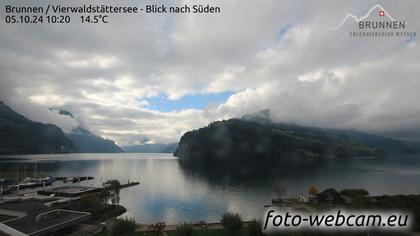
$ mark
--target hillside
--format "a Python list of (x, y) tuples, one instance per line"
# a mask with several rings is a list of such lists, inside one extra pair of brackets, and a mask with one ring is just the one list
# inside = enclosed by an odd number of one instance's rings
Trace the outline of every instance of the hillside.
[(65, 133), (65, 134), (76, 146), (80, 152), (85, 153), (118, 153), (125, 152), (111, 140), (103, 138), (94, 134), (87, 129), (73, 114), (67, 111), (59, 109), (59, 115), (67, 116), (76, 121), (78, 126), (72, 129), (71, 132)]
[(363, 133), (355, 131), (316, 128), (270, 122), (259, 117), (256, 121), (248, 117), (241, 119), (232, 119), (224, 121), (217, 121), (212, 123), (206, 127), (185, 133), (180, 140), (179, 146), (173, 155), (180, 157), (180, 160), (186, 162), (234, 162), (248, 160), (260, 160), (282, 162), (316, 160), (331, 158), (365, 157), (370, 156), (381, 156), (395, 151), (410, 152), (402, 143), (392, 139)]
[(59, 127), (51, 124), (45, 124), (31, 121), (10, 109), (7, 105), (0, 101), (0, 154), (34, 154), (57, 153), (66, 153), (79, 151), (71, 140), (67, 138)]

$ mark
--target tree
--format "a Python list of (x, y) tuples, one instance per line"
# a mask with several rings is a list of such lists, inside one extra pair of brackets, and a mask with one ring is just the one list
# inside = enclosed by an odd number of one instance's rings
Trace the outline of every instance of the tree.
[(117, 180), (109, 180), (105, 182), (104, 181), (103, 186), (104, 190), (108, 191), (109, 193), (108, 199), (111, 201), (112, 205), (118, 204), (120, 200), (120, 193), (121, 185), (119, 181)]
[(320, 202), (328, 203), (332, 203), (339, 204), (344, 203), (344, 200), (340, 193), (335, 190), (336, 189), (330, 188), (329, 188), (320, 193), (318, 198)]
[(96, 193), (92, 194), (89, 194), (85, 196), (81, 197), (80, 202), (82, 207), (85, 209), (90, 212), (94, 212), (100, 209), (101, 207), (101, 203), (100, 194)]
[(360, 199), (365, 197), (369, 195), (369, 192), (367, 190), (363, 189), (344, 189), (340, 191), (340, 194), (344, 196), (348, 197), (352, 199)]
[(136, 230), (136, 223), (134, 219), (132, 218), (117, 218), (113, 223), (110, 231), (110, 235), (113, 236), (133, 236)]
[(194, 234), (194, 229), (192, 225), (185, 223), (181, 224), (178, 224), (176, 227), (174, 234), (176, 236), (193, 236)]
[(319, 191), (318, 190), (315, 186), (311, 186), (308, 190), (308, 192), (309, 196), (313, 197), (317, 197), (319, 195)]
[(222, 216), (221, 223), (225, 230), (226, 230), (232, 235), (236, 235), (237, 232), (241, 229), (242, 225), (242, 221), (241, 216), (237, 213), (226, 213)]
[(102, 206), (105, 206), (108, 202), (110, 198), (110, 191), (106, 190), (108, 189), (103, 188), (100, 193), (100, 202)]
[(281, 199), (286, 195), (287, 191), (287, 186), (283, 183), (278, 182), (273, 185), (273, 190), (277, 197), (277, 199)]
[(262, 224), (261, 220), (258, 220), (254, 219), (250, 221), (248, 225), (248, 235), (251, 236), (261, 236), (263, 235), (262, 228)]

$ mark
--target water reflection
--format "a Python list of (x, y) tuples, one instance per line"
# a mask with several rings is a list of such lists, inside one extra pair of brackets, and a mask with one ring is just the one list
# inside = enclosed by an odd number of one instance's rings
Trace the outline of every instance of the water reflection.
[(339, 189), (356, 187), (368, 189), (371, 194), (420, 193), (418, 186), (420, 179), (420, 158), (414, 156), (396, 157), (381, 159), (333, 160), (323, 163), (301, 166), (277, 166), (263, 169), (246, 176), (235, 171), (229, 172), (221, 172), (216, 169), (201, 170), (187, 167), (179, 164), (178, 160), (167, 154), (73, 154), (69, 155), (48, 155), (24, 156), (26, 160), (11, 160), (4, 162), (0, 162), (0, 177), (14, 177), (18, 176), (22, 178), (31, 173), (42, 172), (57, 176), (92, 176), (96, 179), (87, 182), (79, 183), (84, 185), (99, 186), (108, 179), (117, 179), (123, 183), (130, 181), (140, 181), (140, 185), (121, 190), (121, 204), (128, 208), (127, 216), (135, 217), (138, 222), (150, 223), (158, 221), (165, 221), (169, 223), (192, 222), (203, 220), (210, 222), (218, 221), (221, 215), (227, 211), (240, 212), (245, 219), (262, 216), (263, 205), (271, 202), (272, 194), (271, 185), (276, 181), (281, 180), (287, 183), (289, 196), (296, 195), (306, 191), (311, 185), (315, 185), (319, 189), (334, 187)]

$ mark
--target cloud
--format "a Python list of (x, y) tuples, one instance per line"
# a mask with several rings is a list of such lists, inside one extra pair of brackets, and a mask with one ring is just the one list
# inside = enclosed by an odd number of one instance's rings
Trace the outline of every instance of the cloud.
[(38, 121), (44, 123), (48, 123), (55, 124), (62, 128), (66, 132), (70, 132), (74, 128), (78, 126), (77, 122), (70, 118), (65, 116), (59, 115), (57, 111), (51, 111), (48, 107), (32, 102), (32, 100), (18, 94), (16, 89), (14, 83), (8, 79), (0, 79), (0, 101), (3, 101), (14, 110), (18, 113), (23, 115), (29, 119), (34, 121)]
[[(308, 125), (349, 128), (401, 136), (401, 130), (414, 129), (420, 125), (418, 102), (419, 47), (416, 38), (350, 38), (347, 31), (353, 26), (348, 22), (335, 31), (328, 30), (340, 23), (348, 12), (361, 16), (374, 5), (376, 1), (358, 1), (351, 3), (332, 1), (262, 1), (217, 0), (210, 3), (221, 6), (223, 13), (215, 15), (112, 15), (109, 24), (83, 25), (76, 20), (68, 25), (39, 24), (35, 25), (9, 25), (1, 22), (0, 51), (0, 98), (9, 102), (14, 109), (35, 120), (55, 123), (68, 129), (73, 125), (48, 113), (48, 107), (59, 107), (70, 111), (83, 119), (85, 124), (94, 132), (104, 137), (114, 139), (121, 145), (138, 143), (146, 139), (152, 142), (176, 142), (184, 132), (203, 126), (214, 120), (236, 117), (268, 107), (276, 120)], [(419, 30), (420, 18), (415, 10), (420, 3), (384, 1), (380, 4), (396, 19), (407, 19), (411, 30)], [(185, 97), (224, 92), (234, 93), (225, 101), (202, 108), (192, 108), (184, 103)], [(150, 102), (161, 96), (179, 105), (176, 111), (163, 111)], [(142, 2), (132, 0), (121, 2), (125, 5), (138, 5)], [(192, 1), (167, 1), (168, 4), (183, 5)], [(65, 6), (69, 1), (60, 1)], [(4, 8), (5, 2), (1, 2), (0, 7)]]

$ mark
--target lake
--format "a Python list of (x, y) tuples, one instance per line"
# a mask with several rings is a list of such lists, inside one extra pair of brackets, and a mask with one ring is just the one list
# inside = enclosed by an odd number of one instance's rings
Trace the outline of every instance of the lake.
[(18, 159), (0, 161), (0, 177), (25, 177), (35, 172), (41, 172), (56, 176), (92, 176), (96, 179), (79, 184), (90, 186), (99, 186), (108, 179), (117, 179), (122, 183), (129, 181), (139, 181), (140, 185), (121, 190), (121, 205), (125, 206), (128, 210), (125, 216), (134, 217), (138, 223), (154, 223), (158, 221), (163, 221), (167, 223), (194, 222), (201, 220), (208, 222), (218, 222), (222, 214), (228, 211), (240, 213), (244, 219), (261, 218), (264, 210), (263, 205), (270, 204), (273, 197), (272, 184), (277, 181), (287, 184), (288, 196), (296, 196), (302, 193), (306, 194), (308, 188), (313, 185), (320, 190), (331, 187), (339, 189), (346, 188), (366, 188), (372, 195), (387, 194), (406, 194), (415, 193), (420, 194), (420, 156), (395, 156), (384, 158), (332, 159), (318, 165), (301, 167), (273, 167), (268, 171), (276, 172), (278, 177), (268, 177), (263, 174), (256, 174), (250, 178), (244, 178), (226, 175), (211, 175), (183, 168), (175, 157), (170, 154), (68, 154), (46, 155), (5, 156), (0, 158), (14, 157)]

